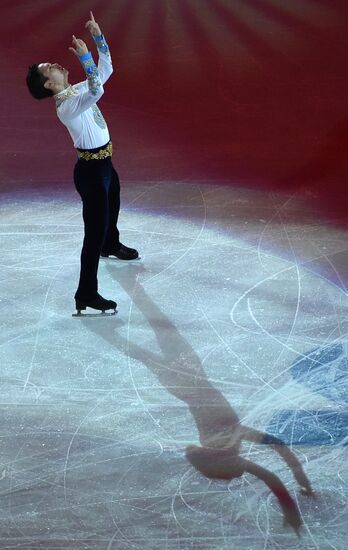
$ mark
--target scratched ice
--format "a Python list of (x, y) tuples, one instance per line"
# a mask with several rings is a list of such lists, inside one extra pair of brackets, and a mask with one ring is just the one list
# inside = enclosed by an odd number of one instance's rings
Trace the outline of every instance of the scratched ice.
[[(140, 248), (141, 261), (130, 264), (105, 259), (100, 263), (100, 293), (118, 301), (118, 315), (112, 318), (72, 319), (75, 286), (77, 282), (82, 231), (79, 201), (70, 190), (4, 193), (1, 208), (1, 320), (0, 343), (1, 377), (1, 548), (44, 549), (145, 549), (157, 550), (277, 549), (342, 549), (347, 547), (347, 354), (348, 298), (345, 291), (348, 281), (346, 232), (342, 227), (329, 225), (313, 198), (310, 205), (296, 197), (215, 185), (159, 182), (149, 185), (131, 184), (123, 189), (123, 207), (120, 223), (123, 243)], [(301, 525), (301, 540), (292, 528), (283, 526), (284, 512), (267, 482), (277, 476), (292, 499)], [(261, 438), (265, 431), (284, 442), (290, 464), (295, 455), (317, 498), (302, 494), (289, 464), (281, 457), (270, 436)], [(232, 479), (215, 479), (240, 458), (270, 474), (242, 473)], [(202, 463), (200, 445), (210, 448)]]

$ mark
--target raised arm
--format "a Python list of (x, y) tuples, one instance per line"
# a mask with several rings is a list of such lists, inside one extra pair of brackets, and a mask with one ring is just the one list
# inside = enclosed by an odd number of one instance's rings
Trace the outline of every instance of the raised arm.
[(63, 123), (76, 117), (96, 103), (104, 93), (103, 85), (107, 80), (113, 71), (110, 53), (104, 37), (98, 24), (95, 20), (92, 12), (90, 12), (90, 19), (85, 25), (89, 31), (98, 48), (99, 59), (97, 67), (91, 53), (82, 39), (76, 38), (73, 34), (73, 44), (69, 49), (77, 56), (83, 67), (87, 77), (86, 83), (81, 83), (75, 86), (79, 87), (80, 93), (72, 93), (67, 101), (62, 102), (58, 110), (58, 115)]
[(96, 22), (92, 11), (90, 11), (90, 19), (85, 26), (89, 31), (93, 39), (97, 46), (98, 50), (99, 58), (98, 63), (98, 67), (100, 78), (103, 85), (108, 79), (113, 71), (111, 56), (108, 45), (98, 23)]
[(69, 48), (79, 59), (85, 71), (87, 78), (87, 83), (81, 89), (81, 93), (73, 93), (69, 95), (67, 101), (63, 101), (58, 110), (58, 116), (62, 121), (63, 123), (76, 117), (89, 108), (98, 101), (104, 92), (98, 69), (94, 62), (93, 58), (86, 45), (82, 40), (77, 38), (73, 34), (73, 46)]
[(81, 39), (77, 39), (73, 34), (73, 46), (68, 49), (73, 52), (79, 59), (85, 71), (87, 77), (88, 87), (89, 90), (93, 96), (97, 96), (100, 89), (102, 88), (102, 84), (99, 73), (94, 61), (91, 53), (88, 49), (85, 43)]

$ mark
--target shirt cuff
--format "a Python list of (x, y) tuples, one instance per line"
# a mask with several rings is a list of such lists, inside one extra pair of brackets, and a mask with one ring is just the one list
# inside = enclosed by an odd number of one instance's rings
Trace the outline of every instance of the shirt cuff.
[(81, 63), (87, 76), (90, 76), (95, 74), (98, 75), (98, 70), (93, 58), (91, 52), (87, 52), (87, 53), (80, 56), (79, 57)]
[(91, 52), (88, 51), (87, 53), (80, 56), (79, 57), (80, 62), (84, 65), (85, 62), (91, 60), (91, 59), (93, 60)]
[(109, 49), (104, 36), (103, 34), (99, 35), (93, 35), (93, 38), (98, 48), (98, 50), (105, 54), (109, 53)]

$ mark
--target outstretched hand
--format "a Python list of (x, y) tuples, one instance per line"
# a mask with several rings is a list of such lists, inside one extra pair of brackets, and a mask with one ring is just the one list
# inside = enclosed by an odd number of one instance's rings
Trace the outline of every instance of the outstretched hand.
[(90, 18), (85, 25), (85, 28), (87, 28), (93, 37), (94, 36), (100, 36), (102, 33), (98, 24), (95, 20), (94, 16), (92, 11), (90, 11)]
[(82, 39), (76, 38), (74, 34), (73, 37), (73, 41), (72, 39), (73, 47), (69, 47), (69, 50), (73, 52), (78, 57), (88, 53), (88, 49), (85, 43)]

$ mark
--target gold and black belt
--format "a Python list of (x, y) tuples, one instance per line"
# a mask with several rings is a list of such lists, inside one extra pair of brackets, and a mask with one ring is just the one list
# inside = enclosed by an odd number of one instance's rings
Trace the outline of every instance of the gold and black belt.
[(87, 161), (94, 160), (98, 160), (105, 159), (112, 156), (113, 149), (111, 140), (107, 144), (101, 147), (93, 149), (77, 149), (77, 154), (79, 159), (82, 159)]

